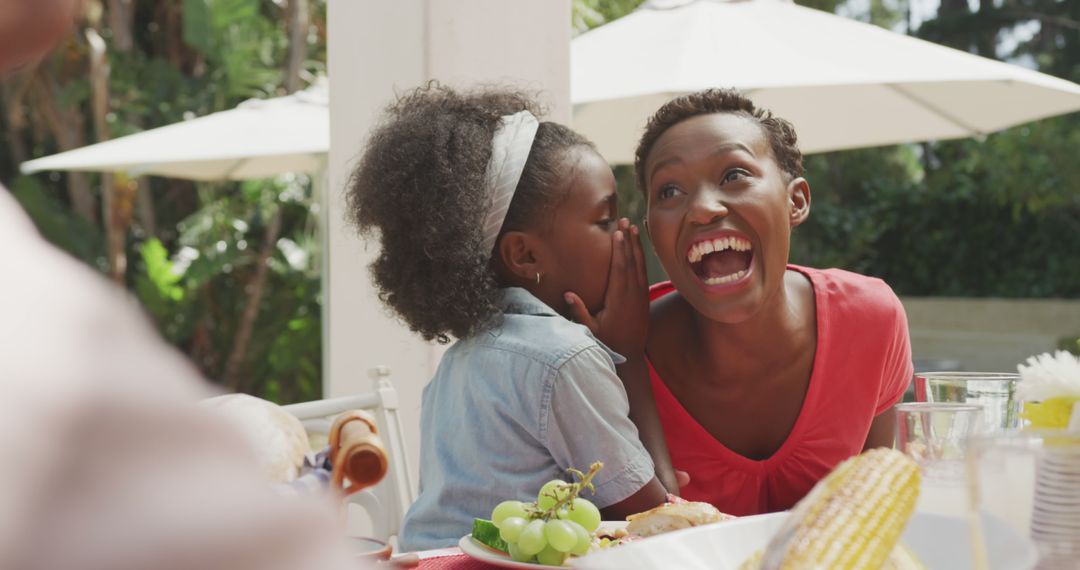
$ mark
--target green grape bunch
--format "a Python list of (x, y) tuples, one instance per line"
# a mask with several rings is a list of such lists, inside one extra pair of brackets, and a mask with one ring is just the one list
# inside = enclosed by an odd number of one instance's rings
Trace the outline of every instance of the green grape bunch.
[(579, 480), (574, 484), (559, 480), (548, 481), (539, 491), (536, 502), (532, 503), (510, 500), (499, 503), (492, 512), (491, 521), (499, 530), (499, 536), (508, 544), (508, 553), (514, 561), (536, 563), (560, 567), (570, 555), (580, 556), (588, 552), (592, 544), (592, 533), (596, 531), (601, 521), (600, 511), (593, 503), (579, 496), (584, 489), (595, 492), (592, 480), (602, 467), (602, 463), (597, 462), (592, 464), (587, 474), (573, 468), (567, 471)]

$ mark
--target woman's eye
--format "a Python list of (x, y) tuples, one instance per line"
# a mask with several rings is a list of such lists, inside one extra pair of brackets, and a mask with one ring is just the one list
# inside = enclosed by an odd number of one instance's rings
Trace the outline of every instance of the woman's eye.
[(606, 229), (610, 228), (615, 222), (615, 219), (611, 218), (605, 218), (597, 222), (597, 225)]
[(681, 192), (676, 186), (670, 185), (665, 185), (658, 190), (657, 197), (658, 200), (664, 200), (672, 198), (676, 196)]
[(725, 173), (721, 183), (726, 183), (748, 176), (748, 174), (746, 171), (739, 169), (734, 169)]

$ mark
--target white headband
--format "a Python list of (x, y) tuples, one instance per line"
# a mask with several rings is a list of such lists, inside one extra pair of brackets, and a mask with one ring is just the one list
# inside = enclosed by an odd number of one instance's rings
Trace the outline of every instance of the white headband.
[(493, 256), (496, 239), (503, 224), (528, 157), (539, 123), (535, 116), (526, 109), (511, 115), (502, 116), (492, 139), (492, 154), (486, 170), (487, 189), (491, 198), (491, 204), (482, 226), (484, 251)]

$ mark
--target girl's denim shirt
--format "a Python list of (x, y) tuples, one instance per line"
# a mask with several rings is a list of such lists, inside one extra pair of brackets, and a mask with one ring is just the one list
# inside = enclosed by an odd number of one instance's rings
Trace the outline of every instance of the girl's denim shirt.
[(534, 501), (542, 484), (556, 478), (568, 480), (566, 469), (573, 467), (586, 472), (595, 460), (605, 465), (594, 480), (596, 495), (582, 494), (601, 508), (623, 501), (654, 478), (654, 466), (629, 418), (628, 398), (614, 367), (625, 360), (595, 339), (586, 327), (567, 320), (522, 288), (503, 289), (503, 320), (498, 326), (456, 343), (444, 355), (434, 377), (422, 394), (420, 496), (407, 513), (399, 539), (402, 550), (418, 550), (453, 546), (472, 529), (473, 518), (490, 518), (492, 508), (505, 499)]

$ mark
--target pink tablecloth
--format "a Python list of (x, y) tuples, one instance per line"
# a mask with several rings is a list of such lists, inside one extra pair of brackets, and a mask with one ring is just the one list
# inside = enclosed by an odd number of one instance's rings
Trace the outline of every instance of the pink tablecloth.
[(458, 554), (456, 555), (433, 558), (422, 559), (420, 563), (416, 568), (420, 570), (496, 570), (497, 567), (472, 558), (464, 554)]

